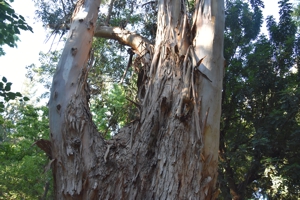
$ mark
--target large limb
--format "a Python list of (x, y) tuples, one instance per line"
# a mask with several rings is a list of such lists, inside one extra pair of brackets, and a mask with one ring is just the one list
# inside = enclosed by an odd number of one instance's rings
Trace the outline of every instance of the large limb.
[(127, 45), (131, 47), (134, 51), (136, 53), (140, 56), (142, 56), (146, 54), (149, 50), (149, 46), (151, 43), (149, 40), (143, 37), (136, 33), (125, 30), (118, 27), (102, 26), (100, 26), (95, 29), (94, 37), (98, 37), (116, 40), (125, 45)]

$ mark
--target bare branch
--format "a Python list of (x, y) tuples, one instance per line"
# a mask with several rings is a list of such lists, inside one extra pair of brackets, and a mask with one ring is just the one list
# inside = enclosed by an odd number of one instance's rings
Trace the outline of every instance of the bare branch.
[(111, 0), (109, 7), (108, 13), (107, 17), (105, 21), (105, 25), (108, 25), (110, 20), (113, 7), (114, 1), (116, 0)]
[(132, 60), (134, 53), (131, 49), (128, 49), (128, 52), (130, 56), (129, 55), (129, 60), (125, 71), (124, 72), (122, 77), (119, 83), (122, 84), (124, 80), (126, 75), (129, 68), (132, 64)]
[(61, 0), (62, 8), (63, 6), (63, 11), (65, 15), (66, 17), (67, 15), (64, 2), (62, 1), (64, 0)]
[(141, 5), (141, 7), (145, 6), (145, 5), (153, 3), (157, 3), (157, 1), (150, 1), (148, 2), (147, 2)]
[(147, 52), (147, 48), (151, 43), (149, 40), (143, 37), (136, 33), (125, 30), (118, 27), (103, 26), (99, 26), (98, 28), (97, 26), (94, 35), (94, 37), (100, 37), (102, 38), (113, 39), (118, 41), (122, 44), (130, 46), (134, 51), (136, 53), (141, 56), (145, 54)]

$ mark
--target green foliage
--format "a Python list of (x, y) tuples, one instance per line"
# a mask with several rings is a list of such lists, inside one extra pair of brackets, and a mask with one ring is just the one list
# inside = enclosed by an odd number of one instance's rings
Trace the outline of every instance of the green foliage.
[[(273, 17), (267, 17), (267, 25), (269, 32), (269, 38), (263, 35), (258, 36), (261, 20), (254, 16), (261, 16), (261, 11), (254, 9), (250, 10), (246, 4), (240, 1), (230, 1), (227, 8), (225, 39), (225, 57), (227, 61), (226, 72), (223, 91), (221, 137), (220, 146), (220, 180), (222, 193), (221, 199), (231, 198), (230, 190), (234, 191), (243, 199), (250, 199), (259, 194), (272, 199), (297, 199), (299, 192), (299, 177), (300, 149), (297, 145), (299, 136), (300, 125), (299, 116), (300, 107), (299, 70), (299, 40), (296, 33), (296, 27), (291, 17), (292, 7), (288, 0), (279, 1), (280, 11), (280, 18), (278, 24)], [(247, 26), (254, 27), (255, 30), (247, 30)], [(250, 16), (250, 20), (243, 16)], [(237, 23), (233, 20), (238, 18)]]
[(17, 15), (14, 10), (15, 9), (12, 9), (8, 2), (4, 0), (0, 0), (0, 22), (1, 20), (0, 27), (0, 56), (5, 54), (1, 46), (5, 44), (9, 45), (11, 47), (16, 47), (16, 43), (18, 40), (17, 34), (18, 35), (20, 34), (20, 30), (28, 30), (32, 32), (32, 28), (26, 23), (24, 17), (21, 15)]
[(0, 127), (2, 127), (0, 134), (1, 138), (4, 139), (3, 134), (4, 134), (3, 130), (6, 129), (5, 140), (0, 140), (0, 177), (1, 175), (0, 184), (0, 199), (39, 199), (44, 196), (48, 199), (53, 199), (52, 186), (45, 196), (44, 187), (52, 182), (51, 172), (43, 172), (44, 168), (48, 161), (44, 153), (35, 146), (31, 146), (37, 139), (44, 138), (48, 138), (49, 127), (49, 122), (47, 117), (48, 113), (48, 109), (46, 107), (36, 108), (30, 105), (26, 106), (19, 105), (14, 109), (13, 113), (19, 112), (18, 117), (8, 117), (11, 115), (1, 116)]
[(129, 100), (135, 101), (137, 88), (135, 83), (136, 77), (131, 65), (122, 84), (119, 83), (128, 64), (129, 55), (128, 54), (125, 47), (113, 41), (102, 39), (95, 39), (93, 46), (95, 62), (90, 71), (88, 80), (91, 90), (91, 110), (93, 114), (93, 119), (100, 132), (108, 138), (111, 134), (115, 134), (119, 129), (127, 123), (135, 118), (137, 107)]
[(61, 54), (61, 51), (60, 51), (54, 50), (56, 51), (50, 51), (47, 53), (40, 52), (40, 56), (39, 60), (41, 64), (40, 66), (37, 66), (33, 64), (26, 67), (27, 70), (26, 77), (29, 78), (32, 83), (40, 85), (43, 85), (46, 90), (46, 92), (42, 94), (40, 98), (49, 98), (51, 85), (52, 78), (53, 76)]
[(2, 80), (0, 82), (0, 112), (1, 114), (4, 110), (4, 103), (9, 101), (10, 100), (14, 100), (18, 98), (20, 102), (21, 101), (27, 101), (30, 99), (27, 97), (23, 97), (21, 93), (19, 92), (11, 92), (11, 87), (12, 83), (7, 81), (6, 77), (2, 77)]
[(294, 7), (292, 15), (296, 25), (298, 28), (299, 30), (300, 24), (300, 3), (299, 3)]
[(112, 135), (117, 133), (117, 131), (132, 120), (137, 118), (137, 109), (134, 104), (130, 101), (129, 96), (135, 96), (135, 94), (128, 95), (129, 90), (127, 86), (127, 88), (118, 84), (109, 85), (106, 91), (100, 94), (104, 96), (100, 99), (95, 99), (96, 102), (92, 102), (92, 106), (91, 109), (94, 113), (94, 117), (93, 119), (99, 130), (107, 139)]
[(246, 55), (249, 51), (250, 45), (249, 47), (250, 41), (254, 40), (258, 35), (260, 31), (260, 27), (262, 23), (262, 12), (259, 8), (255, 8), (252, 12), (247, 4), (240, 0), (235, 1), (226, 1), (226, 9), (225, 32), (224, 44), (225, 48), (225, 59), (228, 61), (233, 58), (228, 57), (229, 55), (231, 56), (235, 54)]
[(56, 1), (58, 0), (32, 0), (34, 1), (37, 8), (39, 8), (35, 12), (38, 18), (44, 25), (46, 27), (53, 29), (53, 30), (48, 38), (48, 41), (52, 35), (62, 35), (59, 37), (62, 37), (69, 29), (69, 25), (71, 21), (71, 19), (72, 13), (75, 7), (76, 1), (70, 0)]

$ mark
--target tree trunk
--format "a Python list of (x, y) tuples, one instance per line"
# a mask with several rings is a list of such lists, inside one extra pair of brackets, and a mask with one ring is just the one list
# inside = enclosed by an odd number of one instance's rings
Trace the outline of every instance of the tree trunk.
[(139, 56), (139, 60), (142, 67), (139, 73), (138, 86), (138, 97), (140, 101), (140, 117), (132, 123), (122, 129), (113, 139), (106, 141), (101, 137), (91, 119), (88, 103), (89, 91), (86, 81), (89, 68), (89, 54), (99, 5), (99, 1), (87, 0), (78, 2), (74, 14), (69, 37), (54, 76), (49, 104), (51, 149), (48, 153), (51, 159), (54, 178), (56, 199), (215, 199), (219, 193), (216, 187), (217, 173), (222, 82), (223, 78), (223, 54), (224, 0), (199, 0), (195, 2), (195, 13), (193, 19), (193, 24), (189, 27), (184, 0), (158, 0), (158, 26), (155, 46), (151, 45), (145, 38), (131, 34), (122, 34), (125, 30), (116, 28), (106, 27), (98, 28), (96, 35), (121, 41), (125, 44), (130, 45)]

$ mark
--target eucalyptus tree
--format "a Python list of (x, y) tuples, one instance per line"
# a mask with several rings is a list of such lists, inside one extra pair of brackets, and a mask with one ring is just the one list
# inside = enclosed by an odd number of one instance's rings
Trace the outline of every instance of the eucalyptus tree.
[[(224, 73), (223, 42), (224, 18), (224, 1), (206, 0), (189, 1), (193, 6), (193, 13), (188, 13), (185, 0), (165, 0), (157, 1), (157, 26), (155, 42), (125, 28), (109, 26), (96, 23), (100, 1), (80, 0), (75, 3), (70, 25), (60, 24), (59, 27), (64, 26), (69, 29), (67, 41), (53, 79), (49, 104), (50, 132), (50, 141), (40, 140), (36, 143), (42, 147), (50, 158), (54, 178), (56, 199), (100, 199), (104, 198), (117, 199), (148, 199), (152, 198), (185, 199), (215, 199), (219, 192), (216, 186), (217, 177), (222, 81)], [(106, 140), (98, 132), (91, 118), (89, 107), (90, 88), (86, 82), (93, 58), (91, 49), (94, 37), (98, 37), (116, 40), (124, 45), (130, 46), (137, 56), (134, 65), (138, 70), (137, 86), (138, 88), (136, 104), (139, 110), (137, 118), (118, 132), (112, 139)]]
[[(99, 131), (106, 137), (110, 137), (112, 133), (116, 133), (125, 123), (134, 120), (138, 114), (136, 94), (137, 90), (136, 84), (138, 68), (133, 68), (132, 65), (135, 61), (135, 54), (130, 47), (127, 47), (115, 40), (111, 40), (103, 38), (93, 38), (92, 55), (93, 61), (88, 76), (88, 82), (90, 89), (90, 100), (93, 119)], [(157, 7), (155, 2), (141, 4), (141, 2), (120, 0), (118, 1), (112, 1), (108, 4), (100, 5), (100, 9), (104, 11), (107, 7), (108, 12), (99, 13), (97, 21), (97, 25), (121, 26), (125, 28), (126, 26), (140, 34), (148, 37), (152, 41), (155, 36)], [(37, 1), (38, 9), (36, 12), (46, 27), (52, 27), (53, 29), (48, 37), (47, 41), (57, 40), (57, 33), (63, 43), (66, 31), (69, 27), (69, 19), (68, 10), (75, 8), (71, 1), (60, 1), (61, 8), (57, 10), (57, 4), (53, 1)], [(48, 53), (41, 53), (40, 58), (41, 66), (32, 65), (27, 67), (27, 77), (37, 84), (42, 83), (47, 91), (40, 98), (49, 98), (49, 94), (51, 85), (51, 81), (49, 77), (53, 76), (58, 59), (61, 55), (61, 51), (53, 50), (56, 46), (54, 44)], [(54, 22), (60, 26), (53, 26)]]

